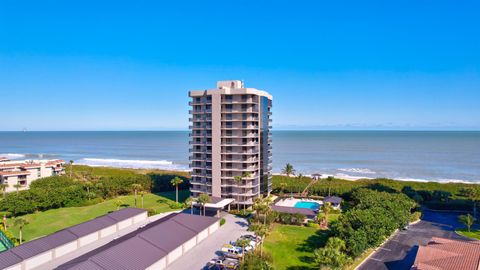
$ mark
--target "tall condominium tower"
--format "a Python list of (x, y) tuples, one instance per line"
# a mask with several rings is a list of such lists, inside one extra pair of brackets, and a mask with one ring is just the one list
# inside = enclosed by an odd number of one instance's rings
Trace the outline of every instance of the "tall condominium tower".
[(230, 198), (234, 199), (236, 204), (250, 206), (255, 198), (263, 194), (269, 194), (271, 190), (271, 116), (272, 96), (266, 92), (251, 88), (245, 88), (242, 81), (233, 80), (231, 81), (218, 81), (216, 89), (189, 91), (191, 109), (190, 144), (190, 165), (192, 170), (191, 193), (195, 197), (202, 193), (206, 193), (212, 197)]

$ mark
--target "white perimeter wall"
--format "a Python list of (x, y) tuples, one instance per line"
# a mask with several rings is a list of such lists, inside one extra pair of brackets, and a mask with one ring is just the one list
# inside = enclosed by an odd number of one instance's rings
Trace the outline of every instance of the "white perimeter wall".
[(163, 258), (150, 266), (151, 267), (146, 268), (146, 270), (161, 270), (165, 269), (166, 265), (166, 257)]
[(215, 232), (219, 227), (219, 222), (216, 222), (210, 226), (209, 229), (209, 234), (211, 234)]
[(99, 239), (98, 235), (98, 231), (93, 233), (92, 233), (88, 235), (82, 237), (78, 239), (79, 243), (80, 248), (81, 247), (91, 243)]
[(25, 269), (31, 269), (45, 263), (49, 262), (53, 257), (53, 252), (51, 251), (47, 251), (49, 252), (46, 252), (31, 258), (24, 261), (25, 265)]
[(18, 264), (5, 269), (6, 270), (20, 270), (22, 269), (21, 264), (21, 263)]
[(118, 224), (118, 230), (124, 229), (125, 228), (131, 225), (132, 225), (133, 219), (134, 218), (131, 218), (127, 219), (116, 224)]
[(111, 226), (101, 230), (100, 233), (100, 238), (104, 238), (105, 237), (113, 234), (116, 233), (117, 230), (116, 225), (113, 225)]
[(169, 253), (168, 252), (167, 258), (168, 256), (168, 264), (170, 264), (183, 255), (183, 250), (182, 246), (181, 246), (177, 248)]
[(73, 242), (68, 243), (55, 249), (55, 258), (62, 256), (68, 253), (72, 252), (77, 249), (77, 241), (73, 241)]
[(148, 217), (148, 216), (147, 212), (140, 214), (134, 217), (133, 218), (133, 223), (135, 223), (135, 224), (146, 220)]
[(199, 243), (207, 237), (208, 237), (209, 233), (208, 230), (209, 232), (208, 228), (204, 230), (197, 235), (197, 243)]
[(189, 240), (183, 244), (183, 251), (184, 253), (188, 251), (192, 248), (197, 244), (197, 240), (196, 237), (193, 237), (193, 238)]

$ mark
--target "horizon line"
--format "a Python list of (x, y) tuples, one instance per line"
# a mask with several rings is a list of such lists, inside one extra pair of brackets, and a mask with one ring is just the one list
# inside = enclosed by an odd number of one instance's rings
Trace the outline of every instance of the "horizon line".
[[(426, 129), (403, 129), (400, 128), (396, 129), (273, 129), (272, 132), (279, 131), (404, 131), (417, 132), (421, 131), (440, 132), (480, 132), (480, 129)], [(137, 129), (127, 130), (129, 129), (121, 130), (115, 130), (110, 130), (25, 130), (0, 130), (0, 132), (16, 132), (20, 133), (39, 132), (159, 132), (166, 131), (164, 132), (178, 131), (189, 132), (189, 129)]]

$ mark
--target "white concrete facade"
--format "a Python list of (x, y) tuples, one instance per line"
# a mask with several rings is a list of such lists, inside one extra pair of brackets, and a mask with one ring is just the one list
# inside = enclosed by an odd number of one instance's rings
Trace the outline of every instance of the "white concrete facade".
[(242, 81), (217, 81), (217, 88), (213, 89), (189, 92), (191, 109), (190, 144), (192, 179), (191, 193), (195, 197), (202, 193), (215, 197), (235, 199), (235, 204), (252, 205), (254, 198), (264, 194), (269, 194), (271, 190), (271, 135), (270, 131), (272, 96), (266, 92), (252, 88), (245, 88)]
[(28, 160), (16, 161), (18, 160), (11, 161), (4, 158), (0, 158), (0, 184), (6, 184), (7, 186), (5, 189), (6, 192), (10, 192), (18, 190), (23, 190), (28, 189), (31, 183), (36, 180), (41, 178), (65, 174), (64, 167), (65, 162), (62, 160)]

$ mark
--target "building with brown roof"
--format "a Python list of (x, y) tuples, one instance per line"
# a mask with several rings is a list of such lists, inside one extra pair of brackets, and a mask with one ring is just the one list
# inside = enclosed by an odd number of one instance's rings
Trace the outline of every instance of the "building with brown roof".
[(40, 178), (48, 177), (56, 175), (60, 175), (64, 174), (64, 166), (65, 162), (62, 160), (17, 160), (11, 161), (5, 158), (0, 158), (0, 184), (7, 184), (5, 191), (10, 192), (17, 190), (16, 184), (19, 190), (23, 190), (28, 188), (32, 182)]
[(420, 246), (417, 253), (415, 261), (411, 269), (416, 270), (478, 270), (480, 266), (480, 241), (464, 241), (433, 237), (431, 241), (425, 246)]

